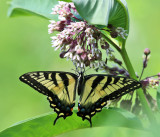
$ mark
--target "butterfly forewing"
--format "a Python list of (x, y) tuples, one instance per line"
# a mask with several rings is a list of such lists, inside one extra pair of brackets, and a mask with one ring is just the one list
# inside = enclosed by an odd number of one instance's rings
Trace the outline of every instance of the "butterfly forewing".
[(89, 75), (85, 76), (84, 85), (83, 85), (84, 87), (80, 97), (79, 104), (79, 111), (80, 112), (76, 113), (84, 119), (86, 119), (90, 120), (93, 115), (97, 112), (101, 111), (101, 110), (107, 103), (107, 101), (116, 99), (136, 89), (141, 87), (141, 85), (139, 82), (132, 79), (129, 79), (125, 77), (116, 76), (106, 75), (102, 75), (98, 74), (100, 75)]
[(75, 103), (76, 91), (77, 77), (78, 76), (72, 73), (66, 72), (43, 71), (39, 71), (41, 72), (30, 72), (23, 75), (20, 78), (21, 81), (27, 84), (39, 92), (47, 96), (50, 103), (50, 105), (58, 115), (58, 117), (64, 117), (64, 118), (70, 115), (72, 115), (72, 109)]

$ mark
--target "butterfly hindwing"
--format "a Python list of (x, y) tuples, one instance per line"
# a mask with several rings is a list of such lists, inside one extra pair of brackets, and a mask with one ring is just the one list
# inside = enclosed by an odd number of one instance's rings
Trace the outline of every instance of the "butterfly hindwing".
[(76, 92), (77, 79), (77, 75), (67, 72), (61, 72), (55, 71), (57, 72), (51, 71), (41, 71), (37, 72), (30, 72), (23, 75), (20, 78), (21, 81), (27, 84), (39, 92), (49, 97), (46, 98), (49, 100), (51, 108), (53, 108), (56, 113), (57, 113), (57, 117), (54, 123), (55, 125), (56, 120), (60, 117), (66, 118), (68, 116), (72, 115), (72, 110), (74, 106), (75, 102)]
[(80, 96), (79, 104), (78, 109), (79, 107), (79, 111), (77, 113), (78, 116), (82, 117), (83, 120), (86, 119), (90, 121), (91, 124), (91, 117), (95, 115), (97, 111), (98, 112), (102, 110), (101, 109), (107, 104), (107, 101), (116, 99), (130, 92), (130, 91), (134, 91), (136, 89), (141, 87), (141, 84), (137, 81), (124, 77), (119, 76), (103, 75), (100, 74), (96, 75), (89, 75), (85, 76), (83, 87), (83, 90)]

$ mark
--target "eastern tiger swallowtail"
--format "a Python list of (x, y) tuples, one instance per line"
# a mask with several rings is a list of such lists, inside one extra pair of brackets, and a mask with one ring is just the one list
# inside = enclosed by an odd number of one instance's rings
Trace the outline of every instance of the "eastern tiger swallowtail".
[(83, 120), (87, 119), (90, 123), (90, 126), (92, 126), (91, 118), (97, 113), (95, 112), (100, 112), (102, 109), (107, 103), (107, 101), (116, 99), (120, 97), (129, 92), (141, 87), (141, 85), (138, 81), (124, 77), (120, 76), (116, 76), (100, 74), (96, 74), (88, 75), (84, 76), (83, 72), (81, 72), (77, 75), (69, 72), (53, 71), (39, 71), (35, 72), (30, 72), (23, 75), (20, 78), (21, 81), (27, 84), (39, 92), (47, 96), (50, 103), (50, 107), (54, 109), (54, 110), (57, 114), (57, 118), (55, 119), (54, 124), (56, 123), (57, 119), (61, 117), (65, 118), (72, 115), (72, 111), (75, 104), (76, 95), (76, 91), (80, 97), (78, 104), (78, 110), (77, 115), (83, 119)]

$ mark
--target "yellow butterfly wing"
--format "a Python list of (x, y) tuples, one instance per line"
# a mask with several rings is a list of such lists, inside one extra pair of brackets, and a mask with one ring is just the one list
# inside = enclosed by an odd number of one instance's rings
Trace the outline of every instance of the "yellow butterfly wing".
[(77, 113), (78, 116), (82, 117), (83, 120), (86, 119), (90, 121), (91, 123), (91, 117), (101, 110), (107, 103), (107, 101), (116, 99), (130, 92), (130, 91), (134, 91), (136, 89), (141, 87), (141, 85), (138, 81), (124, 77), (118, 76), (104, 75), (101, 74), (97, 75), (89, 75), (85, 76), (84, 85), (83, 90), (80, 96), (79, 104), (78, 109), (79, 107), (79, 111)]
[(47, 96), (51, 106), (57, 114), (57, 117), (54, 123), (55, 124), (57, 119), (60, 117), (66, 118), (68, 116), (72, 115), (72, 111), (75, 104), (76, 92), (77, 79), (77, 75), (67, 72), (49, 71), (39, 71), (37, 72), (30, 72), (23, 75), (20, 78), (21, 81), (27, 84), (39, 92)]

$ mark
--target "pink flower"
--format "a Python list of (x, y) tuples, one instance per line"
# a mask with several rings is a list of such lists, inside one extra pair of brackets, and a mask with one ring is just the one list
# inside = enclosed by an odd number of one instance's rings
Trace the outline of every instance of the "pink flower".
[(83, 52), (81, 56), (81, 58), (83, 61), (87, 60), (87, 53), (85, 52)]
[(77, 49), (76, 53), (79, 54), (83, 53), (85, 51), (82, 49)]
[[(105, 62), (106, 58), (108, 59), (106, 60), (111, 60), (111, 57), (115, 64), (121, 64), (121, 63), (118, 59), (116, 60), (115, 56), (112, 54), (113, 50), (109, 45), (106, 40), (98, 29), (94, 26), (89, 24), (85, 21), (78, 19), (74, 16), (73, 12), (77, 14), (78, 14), (75, 7), (73, 3), (69, 3), (60, 1), (61, 2), (52, 9), (53, 10), (52, 14), (58, 14), (59, 16), (60, 21), (54, 22), (56, 21), (51, 20), (49, 26), (48, 24), (49, 29), (48, 30), (49, 34), (53, 33), (54, 31), (58, 31), (59, 33), (55, 36), (51, 37), (52, 41), (52, 47), (56, 48), (55, 49), (55, 50), (60, 49), (61, 53), (60, 52), (60, 57), (69, 59), (78, 67), (82, 68), (88, 66), (93, 68), (97, 68), (101, 69), (108, 68), (107, 66), (107, 62)], [(102, 49), (106, 50), (107, 56), (108, 57), (102, 58)], [(116, 29), (121, 33), (126, 31), (120, 28)], [(114, 72), (119, 70), (120, 69), (116, 70), (112, 70), (114, 74), (118, 74), (123, 72)], [(73, 18), (77, 19), (77, 22), (73, 21)], [(101, 46), (98, 45), (100, 44)], [(113, 59), (114, 56), (114, 61)]]

